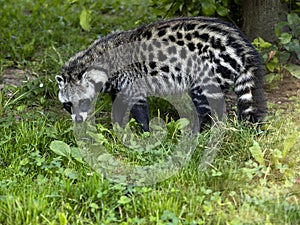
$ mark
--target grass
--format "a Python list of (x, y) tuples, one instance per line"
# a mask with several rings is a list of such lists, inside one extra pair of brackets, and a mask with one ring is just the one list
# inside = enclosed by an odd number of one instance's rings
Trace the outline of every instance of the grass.
[[(299, 122), (300, 104), (299, 99), (295, 99), (295, 109), (291, 111), (280, 111), (272, 104), (267, 123), (260, 132), (233, 120), (224, 125), (224, 138), (218, 154), (211, 166), (205, 171), (198, 171), (199, 160), (210, 133), (205, 133), (199, 137), (199, 143), (191, 161), (172, 177), (159, 183), (148, 186), (127, 186), (112, 182), (72, 155), (57, 154), (50, 147), (52, 141), (62, 141), (73, 149), (76, 145), (73, 130), (73, 125), (68, 115), (62, 109), (57, 99), (57, 88), (53, 78), (64, 61), (73, 54), (86, 46), (99, 35), (104, 35), (112, 30), (131, 28), (144, 21), (152, 21), (154, 17), (145, 5), (141, 6), (131, 1), (61, 1), (15, 1), (11, 3), (0, 0), (1, 35), (0, 64), (0, 81), (7, 68), (18, 68), (27, 71), (37, 78), (18, 88), (6, 86), (0, 93), (0, 224), (124, 224), (287, 224), (297, 224), (300, 218), (299, 158), (300, 144), (299, 136), (300, 132)], [(114, 142), (115, 134), (109, 130), (101, 129), (102, 139), (115, 152), (119, 151), (126, 156), (126, 149), (119, 144)], [(80, 27), (79, 16), (84, 7), (90, 10), (93, 16), (91, 22), (91, 31), (85, 31)], [(103, 105), (103, 115), (109, 115), (109, 107)], [(177, 125), (171, 123), (171, 131)]]

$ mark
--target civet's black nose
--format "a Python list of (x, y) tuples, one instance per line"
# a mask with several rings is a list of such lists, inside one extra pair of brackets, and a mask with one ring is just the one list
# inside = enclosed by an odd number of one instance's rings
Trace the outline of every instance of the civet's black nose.
[(83, 117), (80, 115), (76, 115), (75, 118), (75, 122), (80, 123), (84, 122), (83, 121)]

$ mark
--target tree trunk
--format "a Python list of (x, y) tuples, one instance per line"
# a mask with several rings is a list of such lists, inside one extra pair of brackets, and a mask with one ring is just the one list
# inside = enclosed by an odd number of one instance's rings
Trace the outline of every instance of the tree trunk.
[(276, 36), (274, 30), (276, 24), (280, 21), (284, 20), (285, 18), (284, 12), (287, 12), (287, 4), (282, 4), (280, 0), (243, 0), (242, 6), (243, 22), (242, 29), (250, 41), (257, 37), (260, 37), (267, 41), (272, 43), (276, 41)]

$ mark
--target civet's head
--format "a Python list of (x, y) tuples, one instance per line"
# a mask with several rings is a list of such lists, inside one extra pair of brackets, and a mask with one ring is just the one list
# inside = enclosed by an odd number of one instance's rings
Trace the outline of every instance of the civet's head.
[(59, 86), (59, 93), (58, 97), (63, 106), (71, 115), (72, 119), (76, 122), (82, 122), (86, 120), (88, 116), (92, 113), (94, 100), (97, 96), (97, 93), (102, 91), (104, 83), (107, 81), (107, 76), (104, 70), (93, 68), (87, 70), (81, 74), (77, 75), (71, 74), (66, 72), (66, 69), (63, 68), (60, 75), (55, 76), (57, 82)]

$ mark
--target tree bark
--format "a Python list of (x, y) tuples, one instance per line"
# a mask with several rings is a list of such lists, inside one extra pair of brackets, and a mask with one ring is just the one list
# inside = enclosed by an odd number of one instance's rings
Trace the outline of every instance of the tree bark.
[(242, 10), (243, 20), (242, 29), (250, 41), (257, 37), (260, 37), (269, 42), (273, 43), (276, 41), (276, 37), (274, 29), (276, 24), (280, 21), (283, 21), (286, 17), (284, 13), (288, 11), (288, 7), (279, 0), (243, 0), (242, 6)]

